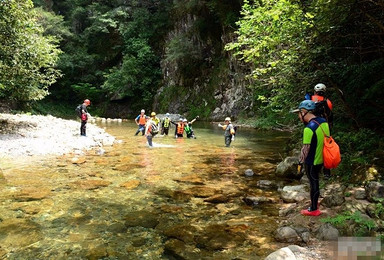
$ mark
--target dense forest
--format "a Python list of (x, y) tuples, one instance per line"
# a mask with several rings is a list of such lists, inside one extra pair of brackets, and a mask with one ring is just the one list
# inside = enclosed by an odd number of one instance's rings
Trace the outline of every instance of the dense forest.
[(384, 3), (379, 0), (298, 1), (294, 0), (254, 1), (246, 0), (117, 0), (3, 0), (0, 4), (0, 98), (23, 109), (29, 108), (44, 113), (60, 113), (61, 106), (73, 111), (73, 107), (86, 97), (92, 100), (93, 112), (98, 115), (130, 118), (143, 108), (192, 116), (198, 115), (207, 119), (219, 119), (228, 114), (240, 121), (266, 128), (297, 125), (297, 118), (289, 113), (317, 83), (322, 82), (327, 86), (327, 94), (334, 104), (335, 123), (334, 134), (344, 150), (341, 171), (350, 173), (357, 168), (364, 172), (371, 164), (382, 168), (384, 120), (379, 120), (383, 117), (384, 77)]

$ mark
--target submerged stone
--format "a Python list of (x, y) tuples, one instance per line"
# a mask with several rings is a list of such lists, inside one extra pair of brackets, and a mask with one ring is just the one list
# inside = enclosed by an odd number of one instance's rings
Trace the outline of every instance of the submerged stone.
[(32, 244), (43, 239), (43, 236), (40, 230), (40, 226), (36, 223), (32, 221), (23, 219), (17, 219), (6, 219), (0, 222), (0, 245), (4, 247), (10, 247), (15, 248), (20, 247), (24, 247)]
[(133, 227), (140, 226), (146, 228), (155, 228), (159, 223), (157, 216), (158, 215), (153, 212), (149, 211), (143, 211), (136, 211), (132, 212), (125, 216), (125, 226), (129, 227)]
[(138, 180), (132, 180), (128, 181), (124, 183), (121, 184), (120, 187), (123, 187), (127, 189), (133, 189), (139, 186), (140, 185), (140, 181)]

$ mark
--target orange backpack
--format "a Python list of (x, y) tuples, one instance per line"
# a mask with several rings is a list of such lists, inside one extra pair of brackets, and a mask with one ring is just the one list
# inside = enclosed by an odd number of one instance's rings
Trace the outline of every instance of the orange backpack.
[(324, 168), (329, 169), (337, 168), (341, 161), (340, 149), (338, 145), (335, 141), (331, 136), (327, 136), (321, 126), (318, 122), (314, 120), (319, 126), (323, 132), (324, 136), (323, 157)]

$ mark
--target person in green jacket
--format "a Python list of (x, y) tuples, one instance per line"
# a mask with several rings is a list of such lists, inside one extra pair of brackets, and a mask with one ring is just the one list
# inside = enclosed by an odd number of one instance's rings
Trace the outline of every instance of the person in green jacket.
[(314, 113), (316, 106), (314, 102), (310, 100), (305, 100), (300, 103), (299, 108), (290, 112), (297, 113), (300, 120), (305, 126), (303, 133), (303, 144), (299, 160), (299, 164), (304, 164), (306, 174), (310, 183), (310, 194), (311, 204), (309, 208), (301, 211), (301, 215), (312, 216), (317, 216), (321, 214), (320, 210), (318, 208), (318, 200), (320, 195), (319, 180), (319, 174), (323, 166), (323, 158), (324, 136), (330, 134), (328, 123), (324, 118), (316, 116)]
[(195, 134), (194, 136), (194, 132), (192, 128), (192, 124), (200, 117), (198, 115), (197, 117), (192, 120), (193, 121), (188, 122), (188, 120), (186, 119), (183, 120), (184, 124), (184, 131), (186, 132), (187, 136), (187, 138), (192, 138), (196, 139)]

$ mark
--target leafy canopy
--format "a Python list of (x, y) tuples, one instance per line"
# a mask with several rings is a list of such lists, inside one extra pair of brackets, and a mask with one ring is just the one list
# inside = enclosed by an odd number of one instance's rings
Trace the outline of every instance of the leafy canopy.
[(55, 67), (59, 55), (61, 51), (57, 48), (57, 42), (55, 38), (43, 35), (44, 31), (37, 21), (37, 16), (33, 9), (33, 3), (29, 0), (3, 0), (0, 4), (0, 97), (18, 101), (38, 100), (44, 98), (48, 93), (48, 87), (56, 81), (60, 74)]

